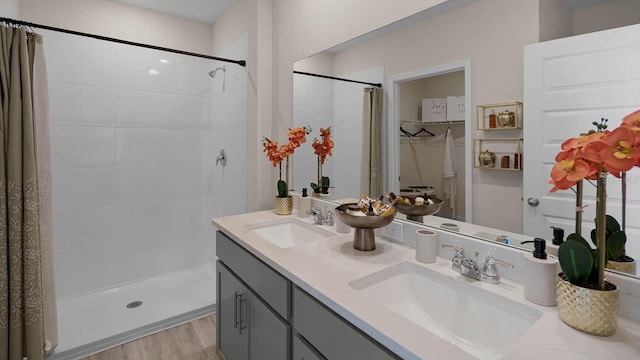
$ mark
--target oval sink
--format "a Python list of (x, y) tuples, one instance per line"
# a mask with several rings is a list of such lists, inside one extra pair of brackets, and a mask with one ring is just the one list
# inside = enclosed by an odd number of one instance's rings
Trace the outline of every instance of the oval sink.
[(474, 287), (463, 281), (408, 262), (403, 262), (351, 282), (350, 286), (369, 298), (469, 353), (478, 359), (500, 359), (542, 315), (541, 311), (484, 290)]
[(335, 236), (333, 232), (323, 229), (318, 225), (310, 224), (296, 218), (290, 217), (282, 219), (268, 221), (248, 226), (247, 228), (262, 238), (281, 248), (289, 248), (294, 246), (311, 242), (324, 238)]

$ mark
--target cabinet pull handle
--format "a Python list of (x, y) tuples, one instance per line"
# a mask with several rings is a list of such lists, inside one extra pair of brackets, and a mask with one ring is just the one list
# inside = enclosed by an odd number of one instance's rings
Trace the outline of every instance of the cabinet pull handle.
[[(238, 329), (239, 327), (240, 322), (239, 311), (240, 311), (239, 300), (242, 295), (237, 292), (234, 292), (234, 329)], [(240, 329), (239, 332), (241, 331)]]
[(248, 311), (246, 307), (248, 302), (248, 300), (246, 297), (247, 293), (242, 293), (244, 294), (240, 294), (240, 322), (239, 333), (242, 334), (242, 330), (246, 329), (247, 327), (248, 319)]

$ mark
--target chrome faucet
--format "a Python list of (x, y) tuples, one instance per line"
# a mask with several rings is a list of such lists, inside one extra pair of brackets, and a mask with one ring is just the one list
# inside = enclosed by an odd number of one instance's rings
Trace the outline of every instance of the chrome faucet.
[(452, 260), (452, 269), (457, 272), (463, 275), (473, 279), (494, 284), (500, 283), (500, 278), (498, 274), (496, 264), (503, 266), (506, 268), (513, 269), (514, 265), (499, 259), (497, 259), (491, 255), (486, 257), (481, 271), (477, 265), (477, 260), (478, 252), (475, 253), (475, 260), (465, 256), (464, 254), (464, 250), (460, 247), (447, 244), (442, 244), (442, 248), (451, 248), (456, 252)]
[(314, 223), (318, 225), (323, 225), (332, 226), (334, 225), (333, 214), (333, 213), (325, 208), (325, 214), (323, 214), (320, 208), (312, 208), (311, 210), (307, 210), (306, 213), (307, 214), (311, 215), (314, 219)]

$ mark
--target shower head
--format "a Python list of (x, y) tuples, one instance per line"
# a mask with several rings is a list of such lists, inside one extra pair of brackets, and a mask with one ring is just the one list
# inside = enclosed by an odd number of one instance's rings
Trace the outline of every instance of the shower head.
[(226, 72), (226, 67), (224, 66), (220, 67), (219, 67), (213, 70), (208, 73), (211, 78), (214, 78), (216, 74), (217, 71), (222, 70), (224, 72)]

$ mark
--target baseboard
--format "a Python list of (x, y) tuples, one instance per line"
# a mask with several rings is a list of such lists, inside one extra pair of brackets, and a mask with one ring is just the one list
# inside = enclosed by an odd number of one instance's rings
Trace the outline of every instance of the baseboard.
[(58, 353), (55, 351), (50, 355), (45, 358), (48, 360), (74, 360), (89, 356), (132, 341), (153, 334), (215, 313), (216, 305), (213, 304), (208, 306), (153, 323), (134, 329), (94, 342)]

